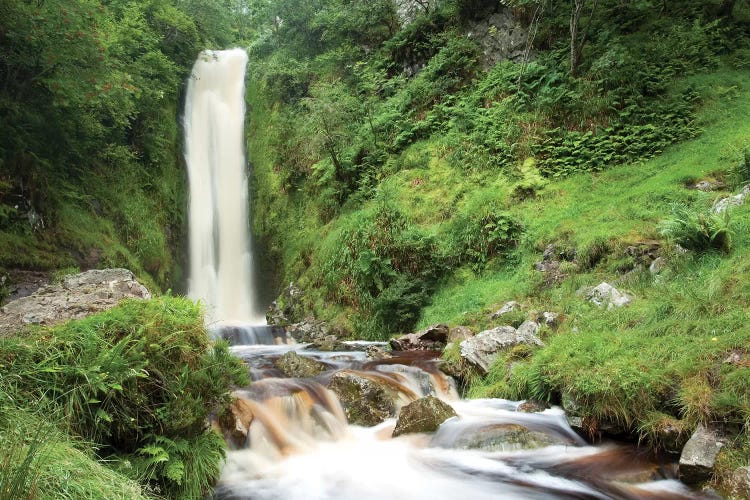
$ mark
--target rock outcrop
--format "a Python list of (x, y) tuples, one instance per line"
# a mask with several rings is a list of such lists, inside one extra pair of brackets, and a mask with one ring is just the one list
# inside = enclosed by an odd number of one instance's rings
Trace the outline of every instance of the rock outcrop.
[(719, 214), (723, 213), (729, 208), (734, 206), (738, 206), (743, 204), (750, 194), (750, 185), (745, 185), (742, 189), (738, 194), (720, 199), (715, 203), (712, 209), (713, 213)]
[(632, 301), (632, 297), (616, 288), (608, 283), (603, 282), (595, 287), (590, 287), (579, 290), (579, 294), (583, 295), (588, 301), (600, 307), (606, 307), (608, 310), (629, 305)]
[(510, 326), (501, 326), (481, 332), (470, 339), (464, 341), (460, 343), (461, 357), (479, 369), (482, 374), (486, 374), (492, 364), (497, 358), (501, 352), (519, 345), (538, 346), (544, 345), (536, 335), (540, 325), (534, 322), (527, 321), (517, 329)]
[(400, 412), (398, 418), (395, 428), (393, 432), (393, 437), (405, 434), (416, 433), (432, 432), (436, 431), (441, 424), (448, 419), (456, 416), (456, 412), (451, 406), (437, 398), (432, 396), (428, 396), (414, 401), (403, 407)]
[(149, 299), (151, 295), (147, 289), (135, 279), (133, 273), (125, 269), (105, 269), (103, 270), (92, 270), (64, 277), (61, 282), (44, 286), (28, 296), (13, 301), (0, 308), (0, 334), (16, 331), (26, 325), (51, 325), (71, 319), (79, 319), (115, 306), (121, 301), (128, 298)]

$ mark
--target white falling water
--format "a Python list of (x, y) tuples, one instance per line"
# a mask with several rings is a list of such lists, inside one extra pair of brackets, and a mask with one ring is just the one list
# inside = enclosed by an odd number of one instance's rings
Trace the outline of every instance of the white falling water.
[(221, 51), (203, 51), (195, 63), (188, 84), (184, 116), (185, 152), (189, 182), (189, 235), (190, 253), (189, 296), (206, 304), (208, 322), (223, 324), (266, 324), (254, 295), (248, 209), (248, 185), (244, 152), (244, 81), (248, 55), (241, 48)]

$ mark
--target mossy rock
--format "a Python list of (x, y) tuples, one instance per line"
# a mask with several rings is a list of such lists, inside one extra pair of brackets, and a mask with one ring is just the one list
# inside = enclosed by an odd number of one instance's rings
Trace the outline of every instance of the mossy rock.
[(451, 406), (437, 398), (432, 396), (428, 396), (412, 402), (401, 409), (396, 426), (393, 432), (393, 437), (405, 434), (415, 433), (430, 432), (436, 431), (443, 422), (452, 417), (456, 416), (456, 412)]
[(319, 361), (306, 357), (300, 355), (293, 351), (289, 351), (275, 361), (274, 365), (288, 377), (295, 378), (307, 378), (314, 377), (327, 370), (327, 365)]
[(374, 426), (395, 415), (396, 407), (395, 402), (398, 396), (395, 391), (382, 384), (348, 371), (341, 371), (334, 374), (327, 387), (337, 395), (342, 405), (348, 421), (351, 425)]

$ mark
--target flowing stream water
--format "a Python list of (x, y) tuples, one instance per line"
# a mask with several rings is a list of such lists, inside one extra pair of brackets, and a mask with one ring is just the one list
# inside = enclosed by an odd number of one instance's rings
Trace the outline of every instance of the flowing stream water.
[[(240, 414), (227, 436), (230, 450), (214, 495), (218, 499), (348, 500), (391, 499), (415, 500), (525, 498), (571, 498), (674, 499), (698, 497), (675, 479), (674, 465), (658, 461), (634, 446), (613, 444), (590, 445), (570, 428), (561, 409), (553, 408), (533, 413), (520, 412), (520, 403), (498, 399), (462, 400), (452, 379), (439, 371), (439, 359), (429, 352), (396, 353), (388, 359), (369, 359), (364, 350), (368, 343), (352, 342), (344, 352), (320, 352), (303, 345), (284, 345), (285, 338), (265, 325), (261, 308), (256, 299), (248, 221), (248, 190), (243, 140), (245, 51), (235, 50), (203, 52), (194, 66), (188, 89), (184, 121), (190, 190), (190, 296), (206, 303), (210, 326), (218, 325), (218, 334), (233, 341), (233, 352), (247, 363), (253, 383), (235, 394)], [(370, 428), (348, 424), (344, 406), (327, 384), (340, 372), (387, 387), (396, 409), (424, 395), (436, 396), (454, 408), (458, 416), (445, 421), (435, 433), (392, 436), (396, 418), (390, 418)], [(326, 370), (313, 378), (287, 378), (273, 363), (291, 349), (325, 364)]]

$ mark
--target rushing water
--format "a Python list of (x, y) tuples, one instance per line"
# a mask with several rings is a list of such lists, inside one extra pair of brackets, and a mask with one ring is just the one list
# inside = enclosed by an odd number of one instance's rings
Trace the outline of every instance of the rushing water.
[(255, 295), (248, 213), (248, 186), (244, 153), (244, 83), (247, 55), (241, 48), (222, 51), (204, 51), (197, 60), (188, 83), (184, 116), (185, 154), (190, 188), (189, 197), (189, 255), (190, 259), (189, 296), (206, 304), (210, 323), (265, 324), (264, 317)]
[[(632, 446), (610, 444), (590, 446), (569, 427), (562, 410), (553, 408), (535, 414), (517, 411), (520, 403), (498, 399), (462, 400), (458, 396), (450, 378), (437, 371), (437, 360), (407, 355), (379, 361), (369, 360), (362, 351), (328, 353), (304, 350), (304, 346), (235, 346), (233, 351), (247, 362), (254, 381), (250, 387), (236, 392), (253, 414), (246, 442), (230, 450), (215, 497), (219, 499), (405, 499), (589, 498), (660, 499), (696, 497), (675, 479), (672, 465), (660, 463)], [(399, 406), (424, 395), (435, 395), (452, 406), (459, 415), (445, 422), (436, 433), (391, 437), (395, 418), (370, 428), (348, 425), (338, 398), (325, 386), (333, 373), (343, 369), (371, 379), (386, 380), (399, 392)], [(329, 365), (330, 370), (312, 379), (288, 379), (275, 368), (272, 361), (291, 349)]]

